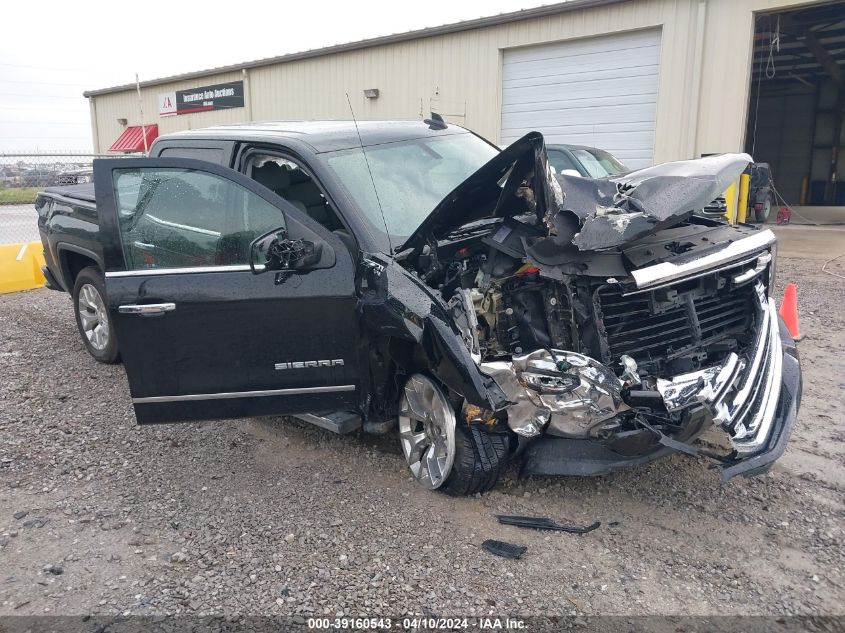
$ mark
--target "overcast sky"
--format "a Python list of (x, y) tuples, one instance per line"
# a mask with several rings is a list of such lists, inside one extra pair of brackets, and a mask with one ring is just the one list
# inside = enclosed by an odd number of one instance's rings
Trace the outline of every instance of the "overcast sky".
[(321, 0), (290, 2), (251, 0), (247, 2), (107, 2), (103, 1), (63, 2), (25, 0), (5, 3), (1, 11), (4, 25), (0, 39), (0, 152), (29, 151), (90, 151), (92, 147), (88, 103), (82, 91), (133, 82), (136, 71), (142, 80), (252, 60), (543, 5), (542, 0), (425, 0), (413, 3), (398, 1), (357, 2)]

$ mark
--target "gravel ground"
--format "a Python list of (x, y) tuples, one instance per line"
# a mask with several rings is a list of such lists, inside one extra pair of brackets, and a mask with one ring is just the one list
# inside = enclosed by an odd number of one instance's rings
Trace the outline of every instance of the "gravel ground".
[[(44, 290), (0, 296), (0, 614), (275, 614), (279, 615), (534, 614), (590, 615), (599, 614), (845, 614), (845, 536), (843, 526), (845, 479), (845, 429), (840, 411), (845, 407), (845, 282), (818, 272), (818, 262), (782, 259), (779, 278), (797, 280), (805, 339), (800, 345), (806, 380), (800, 421), (787, 452), (769, 475), (722, 485), (704, 460), (678, 455), (634, 471), (593, 479), (535, 478), (520, 480), (512, 470), (493, 493), (466, 499), (428, 492), (411, 483), (396, 441), (366, 436), (339, 437), (286, 419), (139, 427), (135, 423), (123, 368), (94, 363), (78, 341), (67, 296)], [(496, 524), (496, 513), (537, 514), (580, 524), (602, 521), (600, 529), (583, 536), (522, 530)], [(519, 562), (494, 557), (479, 548), (488, 537), (527, 545), (528, 551)]]

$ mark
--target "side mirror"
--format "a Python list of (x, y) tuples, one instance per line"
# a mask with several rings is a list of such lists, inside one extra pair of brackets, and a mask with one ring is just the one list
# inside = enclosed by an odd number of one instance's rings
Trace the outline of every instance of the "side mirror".
[(286, 229), (276, 229), (256, 238), (250, 245), (250, 267), (253, 274), (257, 274), (270, 270), (290, 270), (305, 269), (319, 262), (322, 255), (322, 244), (301, 239), (289, 240)]

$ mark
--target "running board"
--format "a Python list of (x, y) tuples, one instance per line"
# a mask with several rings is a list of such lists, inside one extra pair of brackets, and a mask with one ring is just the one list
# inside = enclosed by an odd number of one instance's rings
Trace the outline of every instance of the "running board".
[(337, 412), (318, 414), (300, 414), (293, 416), (298, 419), (335, 433), (341, 435), (352, 433), (362, 427), (362, 418), (355, 413), (342, 411)]

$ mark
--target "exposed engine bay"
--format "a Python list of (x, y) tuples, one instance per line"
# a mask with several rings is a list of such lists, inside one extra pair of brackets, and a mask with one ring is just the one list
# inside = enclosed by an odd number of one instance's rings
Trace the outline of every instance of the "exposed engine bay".
[[(540, 231), (516, 218), (469, 227), (452, 236), (455, 240), (439, 247), (437, 256), (422, 257), (429, 267), (421, 274), (427, 284), (439, 290), (468, 348), (485, 373), (494, 378), (519, 405), (509, 413), (522, 420), (514, 431), (526, 437), (537, 435), (549, 424), (547, 433), (570, 437), (601, 437), (625, 431), (647, 430), (636, 419), (644, 417), (652, 428), (677, 427), (684, 416), (667, 412), (656, 390), (658, 378), (692, 372), (721, 363), (730, 352), (741, 352), (751, 343), (753, 286), (732, 287), (726, 272), (708, 275), (677, 285), (626, 297), (625, 252), (603, 253), (598, 275), (567, 273), (562, 266), (538, 266), (525, 246), (543, 238)], [(695, 219), (673, 233), (674, 241), (661, 247), (669, 252), (694, 250), (689, 236), (709, 235), (708, 241), (718, 239), (719, 226), (706, 226), (706, 220)]]
[[(778, 398), (780, 381), (778, 325), (767, 291), (773, 280), (773, 234), (748, 226), (732, 226), (691, 214), (696, 205), (709, 202), (748, 156), (727, 157), (707, 166), (698, 161), (664, 165), (617, 178), (618, 182), (549, 175), (544, 150), (532, 153), (533, 162), (519, 163), (501, 175), (495, 203), (489, 201), (486, 212), (464, 212), (463, 223), (453, 217), (464, 192), (456, 191), (451, 201), (452, 216), (435, 213), (425, 230), (410, 238), (403, 265), (442, 297), (463, 341), (482, 373), (496, 381), (510, 403), (505, 410), (468, 414), (487, 424), (504, 423), (525, 443), (540, 436), (593, 440), (619, 456), (645, 455), (662, 446), (693, 453), (698, 452), (688, 444), (711, 420), (723, 427), (737, 453), (756, 451), (765, 439)], [(474, 201), (493, 199), (477, 195), (477, 188), (468, 195)], [(758, 385), (762, 382), (773, 391), (767, 394)]]

